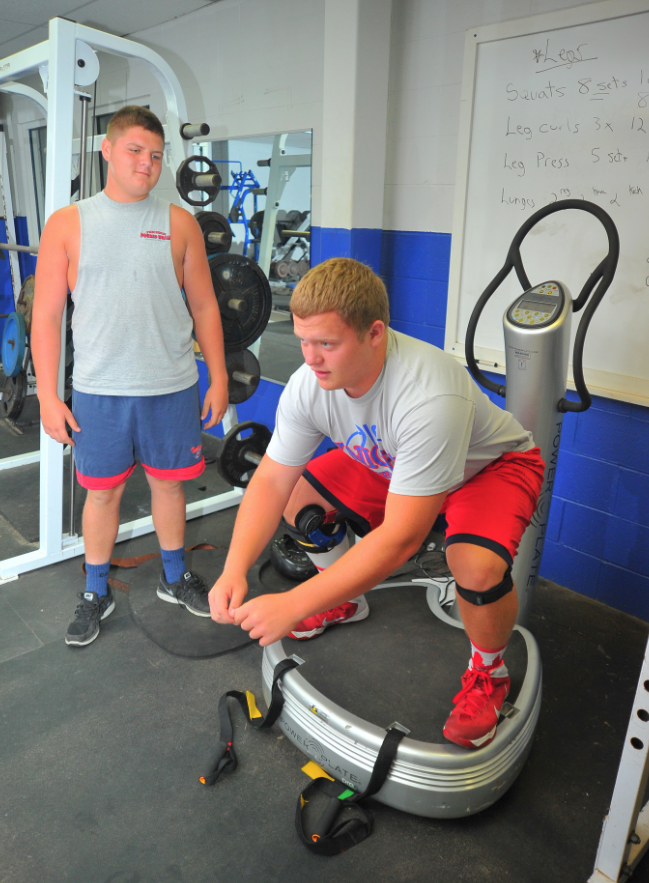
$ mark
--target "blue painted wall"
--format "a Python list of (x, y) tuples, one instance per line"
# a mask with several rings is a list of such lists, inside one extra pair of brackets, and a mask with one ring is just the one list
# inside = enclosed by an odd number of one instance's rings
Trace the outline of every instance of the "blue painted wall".
[[(22, 281), (28, 276), (35, 273), (36, 263), (36, 255), (25, 253), (19, 253), (18, 258)], [(15, 218), (16, 239), (19, 245), (30, 245), (29, 240), (27, 224), (27, 219), (23, 215)]]
[[(5, 259), (0, 257), (0, 315), (6, 314), (14, 311), (13, 293), (9, 261), (6, 252), (1, 252)], [(1, 241), (6, 242), (6, 228), (4, 220), (0, 220), (0, 233)], [(0, 336), (4, 327), (5, 320), (0, 318)]]
[[(3, 251), (4, 259), (0, 258), (0, 316), (14, 311), (13, 293), (9, 261), (7, 252)], [(25, 280), (26, 276), (35, 273), (36, 256), (19, 252), (18, 258), (21, 280)], [(20, 244), (29, 244), (27, 226), (27, 221), (25, 217), (15, 217), (16, 240)], [(5, 221), (0, 219), (0, 241), (7, 242)], [(4, 326), (5, 319), (0, 319), (0, 337)]]

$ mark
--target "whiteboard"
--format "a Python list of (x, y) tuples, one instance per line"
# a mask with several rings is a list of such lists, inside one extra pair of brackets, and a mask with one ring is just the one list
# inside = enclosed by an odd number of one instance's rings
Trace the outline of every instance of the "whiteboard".
[[(465, 332), (475, 302), (503, 264), (511, 241), (521, 225), (540, 207), (563, 198), (586, 199), (603, 207), (613, 218), (620, 234), (620, 258), (616, 276), (591, 322), (584, 352), (584, 372), (588, 388), (595, 394), (649, 405), (649, 0), (610, 0), (600, 3), (467, 31), (463, 80), (460, 143), (452, 244), (445, 350), (463, 359)], [(566, 284), (574, 298), (607, 251), (607, 239), (602, 225), (585, 211), (559, 211), (542, 220), (527, 236), (520, 251), (531, 285), (554, 278)], [(476, 356), (484, 368), (504, 373), (503, 312), (522, 289), (513, 271), (486, 306), (476, 333)], [(573, 314), (573, 337), (582, 313)]]

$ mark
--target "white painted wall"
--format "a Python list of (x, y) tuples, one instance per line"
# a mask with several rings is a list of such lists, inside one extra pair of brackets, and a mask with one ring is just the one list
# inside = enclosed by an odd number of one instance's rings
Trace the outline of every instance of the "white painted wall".
[[(313, 130), (313, 224), (321, 224), (321, 209), (324, 42), (325, 0), (223, 0), (176, 20), (130, 35), (160, 53), (173, 67), (183, 87), (191, 120), (209, 122), (212, 138), (223, 140), (287, 131)], [(393, 0), (383, 228), (451, 233), (457, 147), (464, 33), (467, 28), (579, 5), (571, 0)], [(125, 103), (149, 103), (153, 111), (164, 117), (164, 102), (156, 81), (143, 65), (101, 53), (96, 113), (110, 112)], [(159, 186), (160, 197), (179, 202), (171, 169), (166, 171)], [(339, 51), (345, 51), (342, 38)]]
[[(209, 122), (214, 137), (224, 139), (313, 128), (313, 223), (321, 224), (322, 114), (325, 0), (223, 0), (180, 19), (131, 35), (155, 49), (172, 64), (185, 90), (190, 116)], [(578, 5), (574, 0), (393, 0), (385, 189), (383, 228), (451, 233), (465, 29)], [(339, 51), (343, 52), (345, 43), (341, 34)]]
[(465, 29), (584, 4), (567, 0), (393, 0), (392, 30), (388, 111), (388, 135), (383, 226), (387, 229), (451, 233), (452, 225)]
[[(191, 122), (208, 122), (211, 128), (210, 137), (220, 141), (250, 136), (313, 129), (315, 134), (313, 147), (314, 183), (313, 193), (314, 213), (319, 213), (321, 166), (321, 143), (324, 0), (223, 0), (174, 21), (132, 34), (131, 38), (150, 46), (171, 64), (183, 87)], [(171, 177), (165, 176), (159, 185), (161, 198), (177, 201)], [(163, 105), (147, 74), (152, 111), (161, 113)], [(134, 88), (142, 69), (130, 64), (130, 89)]]

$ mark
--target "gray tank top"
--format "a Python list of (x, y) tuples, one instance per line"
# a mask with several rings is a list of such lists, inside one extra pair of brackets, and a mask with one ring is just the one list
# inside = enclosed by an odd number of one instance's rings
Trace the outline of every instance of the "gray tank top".
[(156, 395), (180, 391), (194, 385), (198, 376), (193, 350), (192, 321), (178, 284), (173, 265), (170, 236), (170, 204), (149, 195), (146, 199), (132, 203), (120, 203), (112, 200), (102, 192), (78, 203), (81, 230), (78, 278), (72, 297), (74, 308), (72, 323), (74, 350), (73, 387), (80, 392), (110, 395)]

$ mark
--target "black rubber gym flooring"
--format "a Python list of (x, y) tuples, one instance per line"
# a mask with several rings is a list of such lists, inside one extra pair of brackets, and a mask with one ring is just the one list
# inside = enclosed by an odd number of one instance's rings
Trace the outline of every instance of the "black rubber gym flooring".
[[(491, 808), (477, 816), (453, 821), (418, 818), (374, 803), (375, 831), (371, 838), (342, 856), (324, 859), (307, 853), (294, 832), (295, 799), (309, 781), (300, 770), (306, 760), (278, 730), (254, 733), (234, 710), (239, 770), (208, 789), (197, 782), (217, 731), (217, 701), (224, 690), (248, 688), (261, 697), (261, 650), (255, 643), (210, 660), (182, 658), (166, 652), (146, 637), (129, 613), (128, 584), (137, 571), (120, 570), (112, 574), (124, 585), (115, 592), (117, 607), (94, 643), (85, 648), (67, 648), (62, 637), (83, 585), (79, 558), (27, 574), (0, 588), (0, 881), (10, 883), (168, 883), (345, 881), (427, 881), (585, 883), (591, 874), (605, 810), (609, 803), (647, 635), (647, 624), (542, 580), (538, 586), (531, 627), (539, 643), (544, 663), (544, 699), (538, 731), (529, 760), (511, 790)], [(434, 696), (426, 697), (426, 673), (409, 674), (385, 664), (399, 649), (377, 640), (365, 660), (366, 673), (376, 670), (409, 698), (413, 719), (426, 716)], [(235, 512), (230, 510), (188, 522), (187, 544), (227, 545)], [(115, 554), (126, 557), (157, 550), (152, 534), (120, 545)], [(368, 598), (378, 621), (388, 603), (400, 603), (397, 591)], [(649, 881), (649, 864), (640, 866), (632, 880)], [(0, 527), (0, 553), (4, 557), (5, 530)], [(351, 644), (354, 626), (348, 627), (344, 637)], [(336, 659), (338, 677), (346, 661)], [(321, 652), (326, 646), (326, 635), (318, 639)]]

